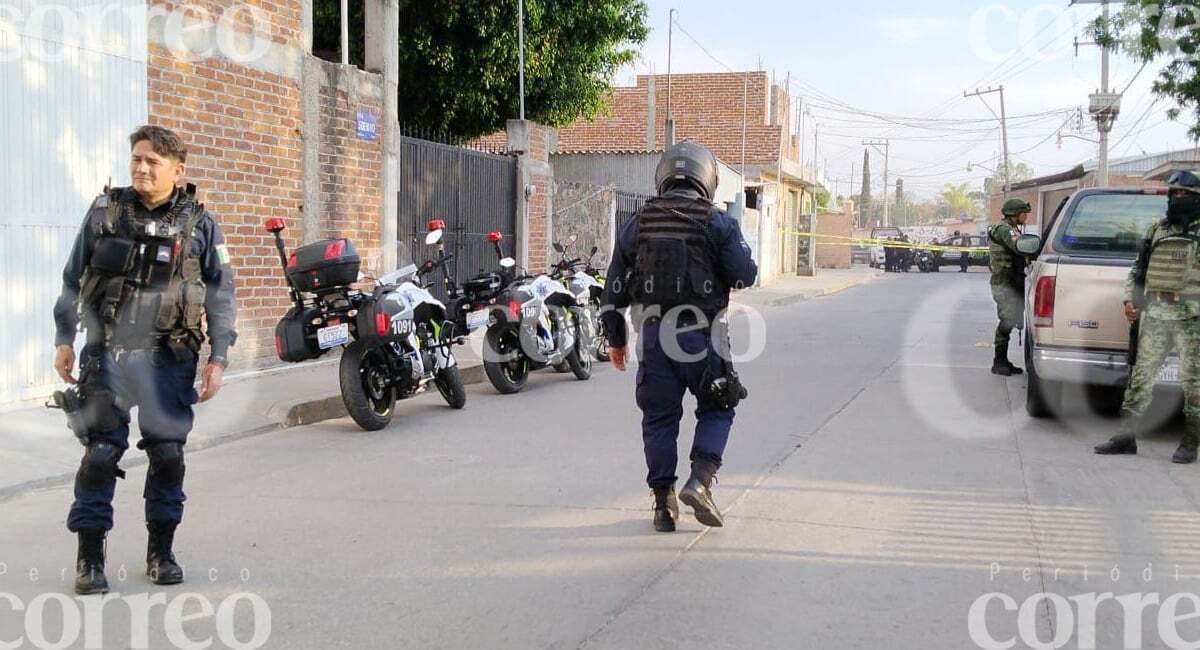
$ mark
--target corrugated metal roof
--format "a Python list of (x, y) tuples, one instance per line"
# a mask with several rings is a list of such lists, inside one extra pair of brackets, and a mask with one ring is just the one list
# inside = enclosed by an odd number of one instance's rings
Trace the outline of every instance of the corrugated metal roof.
[[(1148, 155), (1124, 157), (1108, 161), (1110, 174), (1125, 175), (1143, 175), (1160, 166), (1170, 162), (1194, 160), (1200, 152), (1200, 146), (1179, 150)], [(1085, 170), (1089, 172), (1098, 170), (1098, 159), (1093, 159), (1084, 163)]]
[(660, 154), (664, 151), (660, 149), (651, 150), (639, 149), (596, 150), (567, 149), (552, 152), (550, 155), (633, 155), (656, 154)]

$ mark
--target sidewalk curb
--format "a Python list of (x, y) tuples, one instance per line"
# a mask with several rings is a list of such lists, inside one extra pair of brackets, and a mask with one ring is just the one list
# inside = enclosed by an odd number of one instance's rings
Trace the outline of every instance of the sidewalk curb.
[[(225, 444), (261, 435), (344, 417), (348, 415), (340, 394), (301, 402), (288, 407), (286, 411), (275, 417), (276, 422), (251, 429), (227, 434), (188, 444), (187, 449), (192, 452), (201, 451)], [(75, 472), (68, 472), (30, 480), (10, 486), (0, 487), (0, 504), (34, 491), (68, 485), (75, 477)], [(469, 366), (460, 366), (464, 386), (482, 383), (487, 380), (482, 364)], [(132, 455), (122, 459), (122, 469), (136, 468), (146, 465), (149, 460), (143, 455)]]
[[(298, 403), (289, 407), (286, 412), (279, 417), (279, 428), (289, 428), (308, 425), (349, 416), (340, 394), (335, 394), (330, 396)], [(482, 364), (470, 366), (460, 366), (460, 372), (464, 385), (471, 385), (481, 383), (486, 380)]]

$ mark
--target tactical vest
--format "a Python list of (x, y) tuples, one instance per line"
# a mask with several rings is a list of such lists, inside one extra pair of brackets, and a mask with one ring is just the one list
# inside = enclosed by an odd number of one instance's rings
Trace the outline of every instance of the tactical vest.
[[(997, 232), (1001, 224), (997, 224), (990, 227), (988, 231), (990, 263), (990, 269), (993, 276), (993, 283), (1001, 281), (1015, 286), (1024, 284), (1024, 275), (1026, 259), (1013, 253), (1009, 247), (1013, 243), (1002, 241)], [(1012, 227), (1011, 223), (1003, 222)]]
[(201, 320), (206, 292), (201, 273), (201, 261), (192, 246), (196, 226), (204, 214), (204, 206), (195, 201), (195, 185), (188, 184), (169, 211), (161, 218), (148, 220), (135, 217), (135, 197), (120, 189), (112, 190), (98, 199), (95, 208), (104, 208), (103, 217), (89, 220), (95, 236), (95, 247), (82, 281), (79, 304), (88, 333), (88, 342), (125, 347), (130, 349), (152, 347), (167, 341), (180, 343), (198, 352), (203, 339)]
[(664, 196), (650, 199), (640, 212), (637, 236), (635, 269), (630, 281), (630, 296), (644, 307), (657, 306), (664, 312), (679, 306), (689, 305), (697, 308), (711, 318), (727, 307), (729, 290), (718, 273), (719, 255), (709, 232), (711, 218), (717, 210), (713, 205), (699, 198)]
[(1184, 293), (1200, 293), (1195, 270), (1189, 279), (1189, 270), (1200, 261), (1196, 257), (1197, 235), (1190, 233), (1168, 233), (1160, 237), (1156, 235), (1151, 245), (1149, 261), (1145, 276), (1145, 290), (1153, 292)]

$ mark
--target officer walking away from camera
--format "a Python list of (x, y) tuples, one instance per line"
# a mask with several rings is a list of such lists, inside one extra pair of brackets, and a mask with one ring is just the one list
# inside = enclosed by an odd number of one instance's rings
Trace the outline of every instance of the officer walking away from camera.
[[(55, 370), (71, 387), (54, 398), (67, 413), (70, 427), (85, 446), (67, 526), (79, 536), (75, 590), (79, 594), (105, 593), (109, 588), (104, 574), (106, 533), (113, 527), (112, 503), (117, 478), (125, 476), (117, 464), (128, 447), (130, 408), (137, 405), (141, 439), (137, 446), (145, 450), (150, 460), (143, 493), (148, 534), (147, 573), (156, 585), (178, 584), (185, 577), (172, 552), (174, 533), (183, 516), (184, 446), (193, 424), (193, 404), (211, 399), (220, 389), (228, 350), (236, 339), (233, 272), (223, 236), (212, 216), (196, 201), (195, 186), (177, 187), (186, 163), (187, 149), (178, 135), (161, 127), (143, 126), (131, 135), (130, 187), (108, 189), (90, 206), (64, 270), (62, 293), (55, 306), (56, 338)], [(201, 315), (206, 312), (211, 353), (203, 369), (200, 395), (193, 389), (203, 335)], [(72, 374), (76, 360), (73, 345), (79, 325), (87, 333), (80, 359), (78, 379)]]
[(711, 203), (718, 183), (717, 159), (707, 148), (690, 140), (668, 147), (655, 170), (658, 194), (618, 232), (602, 302), (604, 324), (609, 337), (611, 363), (624, 372), (627, 355), (627, 331), (621, 309), (634, 306), (634, 323), (640, 323), (639, 360), (636, 377), (636, 402), (643, 414), (642, 429), (649, 484), (654, 496), (654, 527), (659, 532), (674, 532), (679, 515), (675, 491), (678, 437), (685, 389), (697, 397), (696, 425), (691, 452), (691, 474), (677, 498), (692, 508), (698, 521), (707, 526), (723, 526), (722, 516), (713, 500), (711, 488), (721, 463), (738, 402), (747, 395), (729, 362), (727, 327), (716, 320), (728, 305), (730, 290), (754, 284), (758, 271), (736, 221)]
[(1023, 370), (1009, 362), (1008, 355), (1011, 331), (1023, 327), (1025, 291), (1025, 279), (1028, 257), (1018, 252), (1015, 246), (1021, 234), (1020, 227), (1024, 225), (1033, 208), (1028, 202), (1018, 199), (1009, 199), (1002, 206), (1003, 220), (988, 229), (991, 277), (991, 293), (996, 304), (999, 321), (994, 338), (994, 360), (991, 373), (1002, 376), (1021, 375)]
[(1175, 172), (1168, 180), (1169, 193), (1167, 217), (1150, 228), (1126, 284), (1125, 313), (1131, 324), (1140, 322), (1136, 342), (1131, 342), (1136, 355), (1125, 392), (1119, 434), (1094, 449), (1097, 454), (1137, 454), (1136, 438), (1142, 419), (1152, 400), (1152, 392), (1160, 370), (1173, 348), (1180, 356), (1180, 377), (1185, 397), (1186, 430), (1172, 460), (1176, 463), (1194, 463), (1200, 443), (1200, 254), (1200, 177), (1195, 172)]

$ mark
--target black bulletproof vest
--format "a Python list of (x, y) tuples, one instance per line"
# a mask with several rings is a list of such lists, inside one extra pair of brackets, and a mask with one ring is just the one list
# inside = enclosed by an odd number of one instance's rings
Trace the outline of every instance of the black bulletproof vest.
[(96, 247), (81, 284), (80, 303), (89, 331), (89, 343), (119, 344), (131, 347), (143, 347), (166, 336), (183, 340), (191, 348), (198, 349), (203, 339), (201, 320), (205, 291), (201, 275), (201, 265), (191, 246), (195, 228), (204, 213), (204, 206), (194, 201), (195, 187), (189, 184), (166, 214), (151, 220), (135, 219), (135, 199), (118, 189), (108, 194), (103, 216), (90, 222), (96, 234)]
[(644, 307), (658, 306), (663, 312), (684, 305), (696, 307), (711, 318), (728, 306), (729, 287), (721, 280), (718, 271), (718, 254), (710, 233), (710, 221), (717, 208), (702, 199), (671, 195), (651, 198), (640, 212), (636, 245), (636, 261), (630, 287), (632, 299)]

